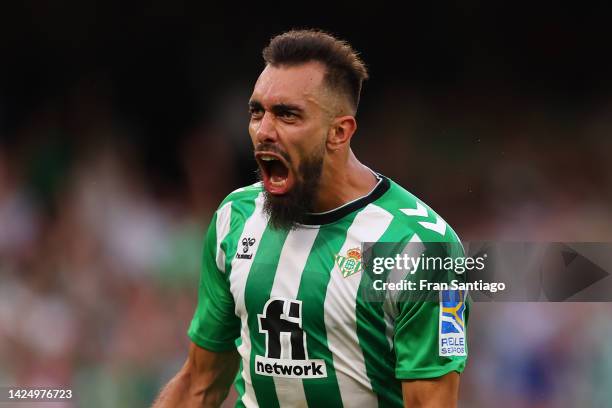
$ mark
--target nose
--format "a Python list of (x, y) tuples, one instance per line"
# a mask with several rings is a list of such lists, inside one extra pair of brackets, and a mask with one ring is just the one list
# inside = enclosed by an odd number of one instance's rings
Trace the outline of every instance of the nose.
[(262, 118), (256, 131), (256, 138), (258, 143), (275, 143), (278, 139), (275, 126), (275, 121), (273, 115), (269, 112), (265, 112)]

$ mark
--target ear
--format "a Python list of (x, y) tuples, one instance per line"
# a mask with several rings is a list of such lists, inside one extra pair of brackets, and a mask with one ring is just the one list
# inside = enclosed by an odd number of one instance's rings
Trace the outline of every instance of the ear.
[(350, 143), (350, 141), (357, 128), (357, 124), (354, 116), (340, 116), (335, 118), (332, 123), (328, 136), (326, 144), (327, 148), (333, 151), (339, 150)]

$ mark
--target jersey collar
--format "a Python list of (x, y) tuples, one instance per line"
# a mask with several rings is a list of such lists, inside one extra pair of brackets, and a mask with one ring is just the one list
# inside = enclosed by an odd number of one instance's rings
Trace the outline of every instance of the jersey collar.
[(380, 174), (373, 172), (378, 180), (378, 182), (369, 193), (334, 209), (325, 212), (315, 213), (308, 213), (301, 224), (306, 225), (323, 225), (332, 223), (337, 221), (349, 214), (360, 209), (361, 209), (380, 198), (390, 187), (390, 182), (388, 178)]

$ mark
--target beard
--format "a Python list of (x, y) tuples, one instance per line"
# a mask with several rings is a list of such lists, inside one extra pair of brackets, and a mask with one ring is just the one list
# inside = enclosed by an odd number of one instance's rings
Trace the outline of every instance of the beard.
[[(312, 211), (317, 196), (323, 165), (325, 144), (321, 149), (303, 160), (297, 170), (293, 187), (286, 193), (282, 195), (275, 195), (270, 193), (264, 189), (264, 201), (263, 210), (269, 217), (269, 223), (274, 229), (287, 230), (292, 230), (305, 220), (306, 215)], [(261, 172), (258, 168), (258, 175), (260, 180), (262, 180)]]

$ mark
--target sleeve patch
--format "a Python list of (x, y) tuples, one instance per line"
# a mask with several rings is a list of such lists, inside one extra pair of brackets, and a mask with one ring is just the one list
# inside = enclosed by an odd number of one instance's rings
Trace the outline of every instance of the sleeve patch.
[(439, 355), (443, 357), (458, 356), (467, 356), (464, 315), (465, 309), (465, 291), (452, 291), (448, 290), (440, 293), (439, 337)]

